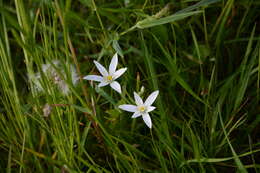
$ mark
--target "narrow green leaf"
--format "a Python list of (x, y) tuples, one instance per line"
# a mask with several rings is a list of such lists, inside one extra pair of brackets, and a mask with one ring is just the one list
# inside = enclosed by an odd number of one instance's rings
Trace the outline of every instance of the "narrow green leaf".
[(221, 110), (220, 106), (218, 104), (218, 108), (219, 116), (222, 128), (226, 139), (233, 155), (234, 156), (234, 160), (237, 166), (238, 166), (238, 170), (242, 173), (247, 173), (247, 170), (246, 169), (240, 160), (233, 147), (232, 148), (232, 144), (231, 144), (226, 132), (224, 124), (222, 119)]
[(92, 114), (92, 111), (88, 108), (87, 107), (83, 107), (75, 105), (70, 105), (81, 112)]
[(177, 71), (177, 67), (175, 63), (174, 64), (173, 60), (166, 50), (164, 48), (160, 42), (157, 37), (152, 34), (152, 35), (157, 43), (161, 49), (164, 55), (168, 59), (169, 63), (169, 68), (167, 68), (171, 71), (170, 72), (178, 83), (190, 94), (195, 98), (201, 102), (205, 104), (206, 104), (190, 87), (182, 78), (178, 73)]
[(141, 21), (137, 22), (136, 27), (142, 29), (164, 24), (177, 21), (193, 15), (201, 13), (203, 11), (195, 11), (193, 12), (189, 12), (181, 14), (175, 14), (165, 17), (157, 19), (157, 18), (150, 17)]
[(213, 3), (215, 3), (221, 0), (203, 0), (193, 5), (186, 8), (175, 13), (176, 14), (178, 14), (191, 11), (196, 9), (200, 7), (209, 5)]
[(119, 45), (117, 40), (113, 40), (112, 45), (113, 47), (120, 56), (123, 57), (123, 53), (121, 48), (120, 45)]

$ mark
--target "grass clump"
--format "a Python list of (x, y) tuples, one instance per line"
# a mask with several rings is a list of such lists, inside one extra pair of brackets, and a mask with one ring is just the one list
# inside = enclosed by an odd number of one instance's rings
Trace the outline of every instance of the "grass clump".
[[(0, 172), (229, 172), (258, 172), (260, 168), (259, 159), (260, 144), (259, 139), (259, 100), (260, 70), (259, 13), (260, 5), (258, 1), (236, 0), (167, 1), (135, 0), (111, 1), (79, 0), (75, 1), (47, 0), (20, 0), (6, 1), (0, 0), (0, 147)], [(117, 51), (119, 61), (118, 68), (127, 67), (127, 71), (118, 80), (121, 86), (122, 95), (107, 87), (98, 88), (96, 83), (82, 79), (85, 75), (99, 74), (92, 60), (100, 61), (105, 67), (109, 66), (111, 58)], [(153, 105), (157, 108), (150, 114), (154, 126), (150, 130), (141, 119), (131, 119), (131, 115), (120, 110), (118, 105), (134, 103), (133, 92), (137, 92), (142, 98), (146, 98), (151, 92), (159, 89), (159, 96)], [(52, 70), (46, 71), (46, 66)], [(36, 82), (31, 77), (37, 78)]]

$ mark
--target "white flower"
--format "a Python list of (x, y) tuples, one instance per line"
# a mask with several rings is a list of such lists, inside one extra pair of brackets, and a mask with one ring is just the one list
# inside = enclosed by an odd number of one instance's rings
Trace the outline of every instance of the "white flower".
[(147, 99), (146, 99), (144, 103), (143, 101), (139, 95), (135, 92), (134, 93), (134, 97), (136, 105), (132, 105), (128, 104), (120, 105), (119, 108), (126, 111), (130, 112), (134, 112), (134, 115), (133, 113), (132, 118), (136, 118), (137, 117), (142, 116), (143, 119), (146, 125), (150, 128), (152, 127), (152, 124), (151, 119), (148, 113), (154, 110), (157, 107), (151, 106), (157, 97), (159, 93), (159, 91), (157, 90), (150, 94)]
[(121, 76), (127, 69), (128, 68), (122, 68), (116, 71), (116, 69), (118, 62), (118, 56), (116, 52), (113, 57), (111, 61), (109, 66), (109, 70), (107, 71), (103, 65), (102, 65), (96, 61), (94, 61), (94, 63), (101, 74), (103, 76), (95, 75), (88, 75), (83, 78), (83, 79), (95, 81), (100, 82), (98, 85), (98, 87), (102, 87), (108, 85), (110, 85), (113, 89), (121, 94), (121, 88), (120, 84), (116, 81), (115, 80)]
[[(46, 77), (48, 81), (53, 82), (53, 84), (57, 85), (61, 92), (65, 95), (66, 95), (70, 92), (69, 87), (65, 80), (59, 75), (61, 74), (65, 74), (65, 71), (63, 70), (63, 66), (61, 66), (61, 64), (59, 60), (53, 60), (51, 65), (50, 63), (44, 64), (41, 67), (41, 69), (43, 73)], [(34, 76), (29, 76), (29, 79), (33, 81), (34, 86), (33, 86), (36, 90), (37, 91), (44, 91), (44, 88), (41, 83), (42, 77), (40, 72), (36, 72)], [(65, 76), (64, 75), (65, 79), (71, 79), (73, 85), (76, 85), (79, 79), (78, 75), (74, 66), (72, 65), (70, 65), (70, 78), (67, 76)]]

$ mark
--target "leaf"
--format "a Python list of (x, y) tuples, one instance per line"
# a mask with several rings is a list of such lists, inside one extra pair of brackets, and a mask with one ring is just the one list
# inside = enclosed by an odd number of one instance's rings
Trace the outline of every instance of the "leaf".
[(181, 14), (175, 14), (165, 17), (158, 19), (151, 17), (148, 18), (141, 21), (137, 22), (136, 27), (142, 29), (151, 27), (164, 24), (177, 21), (178, 20), (180, 20), (193, 15), (201, 13), (203, 11), (195, 11), (193, 12), (189, 12)]
[(209, 5), (213, 3), (215, 3), (221, 0), (203, 0), (193, 5), (186, 8), (175, 13), (176, 14), (181, 14), (182, 13), (191, 11), (196, 9), (200, 7)]
[(96, 87), (96, 91), (108, 101), (114, 105), (116, 105), (116, 103), (114, 99), (102, 89), (98, 87)]
[(137, 22), (136, 27), (142, 29), (151, 27), (168, 23), (177, 21), (193, 15), (201, 13), (203, 11), (191, 11), (200, 7), (208, 5), (219, 1), (221, 0), (203, 0), (195, 4), (177, 12), (172, 15), (158, 19), (154, 17), (150, 17), (141, 21)]
[(121, 48), (120, 45), (119, 45), (117, 40), (113, 40), (112, 45), (112, 46), (121, 57), (123, 57), (123, 53)]
[(207, 105), (191, 88), (185, 80), (181, 77), (179, 73), (178, 74), (177, 66), (173, 60), (172, 60), (171, 56), (166, 50), (155, 35), (153, 33), (152, 35), (153, 37), (157, 43), (159, 47), (162, 51), (164, 56), (168, 59), (169, 63), (169, 71), (171, 74), (180, 85), (191, 95), (199, 101)]
[(92, 111), (88, 108), (87, 107), (83, 107), (75, 105), (70, 105), (81, 112), (92, 114)]
[(222, 119), (221, 110), (220, 106), (218, 105), (217, 109), (218, 107), (218, 109), (220, 121), (225, 137), (225, 138), (227, 141), (232, 153), (233, 157), (234, 160), (238, 168), (239, 172), (243, 173), (247, 173), (247, 171), (243, 164), (239, 158), (239, 157), (235, 151), (228, 137), (224, 124)]

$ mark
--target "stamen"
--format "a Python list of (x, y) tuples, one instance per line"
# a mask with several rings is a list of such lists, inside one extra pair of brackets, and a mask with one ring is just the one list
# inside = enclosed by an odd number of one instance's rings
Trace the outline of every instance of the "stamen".
[(107, 81), (112, 81), (113, 77), (110, 75), (109, 75), (106, 77)]
[(144, 106), (139, 106), (138, 109), (140, 112), (145, 112), (146, 111), (146, 107)]

